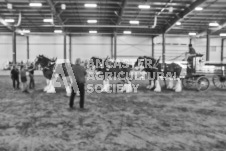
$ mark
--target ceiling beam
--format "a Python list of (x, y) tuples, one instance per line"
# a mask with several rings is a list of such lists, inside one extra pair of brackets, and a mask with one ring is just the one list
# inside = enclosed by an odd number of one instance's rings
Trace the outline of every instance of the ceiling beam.
[(165, 32), (165, 33), (171, 30), (176, 23), (177, 22), (179, 21), (194, 10), (195, 8), (206, 1), (207, 0), (197, 0), (194, 2), (187, 8), (182, 12), (178, 14), (176, 18), (175, 18), (171, 21), (170, 21), (168, 25), (165, 26), (163, 32)]
[[(212, 34), (224, 28), (225, 26), (226, 28), (226, 21), (222, 23), (219, 27), (214, 28), (210, 29), (212, 28), (209, 28), (209, 34)], [(198, 34), (197, 33), (197, 37), (202, 37), (207, 35), (207, 30), (205, 30), (203, 31)]]
[(88, 25), (43, 25), (40, 27), (65, 27), (80, 28), (130, 28), (145, 29), (150, 29), (149, 26), (143, 26), (145, 25), (141, 26), (137, 26), (125, 25), (92, 25), (86, 24)]
[(46, 0), (50, 7), (51, 7), (51, 11), (53, 14), (57, 19), (60, 24), (61, 25), (65, 24), (64, 23), (60, 16), (60, 15), (57, 11), (54, 5), (52, 0)]
[(120, 11), (118, 14), (117, 25), (120, 25), (122, 20), (122, 15), (123, 17), (124, 12), (127, 2), (127, 0), (123, 0)]
[(5, 27), (11, 31), (13, 31), (13, 29), (8, 23), (4, 21), (4, 20), (0, 15), (0, 23)]

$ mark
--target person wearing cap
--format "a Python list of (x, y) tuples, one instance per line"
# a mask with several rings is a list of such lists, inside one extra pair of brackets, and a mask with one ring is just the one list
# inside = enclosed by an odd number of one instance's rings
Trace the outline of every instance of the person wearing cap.
[[(76, 81), (80, 94), (80, 108), (83, 109), (84, 109), (84, 104), (85, 88), (85, 81), (86, 83), (85, 77), (87, 73), (84, 67), (82, 66), (81, 65), (81, 60), (82, 59), (78, 58), (77, 57), (75, 65), (72, 68), (72, 70), (74, 74)], [(71, 88), (72, 90), (70, 98), (69, 106), (72, 110), (73, 108), (74, 102), (74, 98), (76, 94), (76, 90), (73, 89), (73, 87)]]
[(19, 83), (20, 85), (19, 78), (19, 71), (14, 64), (13, 67), (11, 71), (11, 78), (13, 82), (13, 88), (15, 89), (19, 89)]

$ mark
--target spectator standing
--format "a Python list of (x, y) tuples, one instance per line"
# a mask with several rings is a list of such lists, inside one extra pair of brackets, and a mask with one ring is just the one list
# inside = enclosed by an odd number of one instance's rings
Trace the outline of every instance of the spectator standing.
[[(76, 58), (76, 63), (72, 68), (76, 81), (76, 83), (80, 92), (80, 108), (83, 109), (84, 109), (84, 104), (85, 88), (85, 84), (86, 80), (85, 79), (86, 74), (87, 74), (85, 69), (82, 65), (81, 67), (81, 60), (79, 57), (77, 60)], [(69, 105), (72, 110), (74, 103), (74, 98), (76, 94), (76, 90), (73, 89), (73, 86), (72, 89), (71, 87), (72, 91), (70, 98), (70, 102)]]
[(17, 66), (13, 65), (13, 69), (11, 71), (11, 78), (13, 82), (13, 88), (15, 89), (19, 89), (19, 83), (20, 85), (19, 78), (19, 70), (15, 67)]
[(34, 75), (34, 71), (35, 69), (33, 64), (32, 62), (28, 69), (29, 73), (30, 82), (29, 83), (29, 89), (34, 89), (35, 87)]

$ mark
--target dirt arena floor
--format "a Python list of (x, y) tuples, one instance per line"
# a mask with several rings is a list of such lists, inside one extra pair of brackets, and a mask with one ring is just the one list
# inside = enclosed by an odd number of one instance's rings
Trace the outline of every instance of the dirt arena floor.
[(217, 90), (213, 87), (209, 90), (205, 92), (198, 92), (194, 90), (185, 90), (181, 93), (165, 90), (161, 93), (156, 93), (145, 89), (145, 81), (138, 81), (139, 85), (138, 93), (124, 94), (120, 94), (94, 93), (86, 95), (85, 107), (88, 109), (82, 112), (78, 108), (78, 98), (75, 99), (76, 110), (72, 111), (68, 110), (68, 106), (69, 98), (65, 96), (65, 90), (62, 88), (57, 88), (57, 94), (47, 94), (42, 91), (45, 84), (45, 79), (41, 76), (36, 77), (36, 90), (26, 94), (13, 90), (8, 76), (0, 76), (0, 151), (226, 151), (226, 91)]

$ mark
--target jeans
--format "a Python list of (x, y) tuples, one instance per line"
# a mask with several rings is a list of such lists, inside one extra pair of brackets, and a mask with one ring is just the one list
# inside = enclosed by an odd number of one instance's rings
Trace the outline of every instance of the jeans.
[(35, 88), (34, 75), (29, 75), (30, 78), (29, 87), (31, 89)]
[[(84, 102), (85, 88), (85, 84), (83, 83), (77, 83), (80, 93), (80, 108), (84, 108)], [(72, 86), (71, 90), (72, 88), (72, 92), (71, 93), (69, 106), (72, 108), (73, 108), (74, 102), (74, 98), (76, 94), (75, 89), (74, 91)]]
[[(13, 87), (15, 90), (15, 88), (19, 89), (19, 83), (20, 85), (19, 78), (12, 78), (13, 83)], [(16, 86), (17, 84), (17, 88)]]

